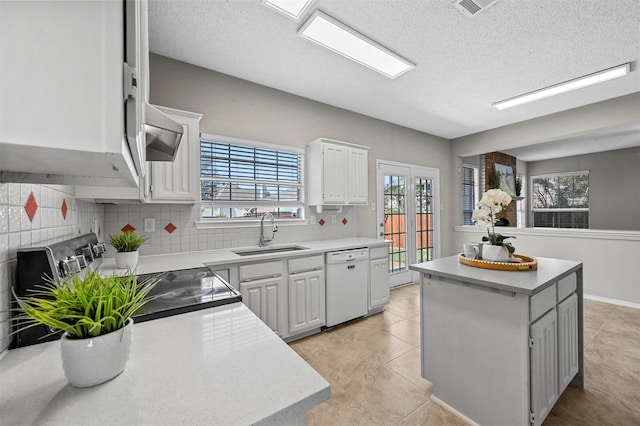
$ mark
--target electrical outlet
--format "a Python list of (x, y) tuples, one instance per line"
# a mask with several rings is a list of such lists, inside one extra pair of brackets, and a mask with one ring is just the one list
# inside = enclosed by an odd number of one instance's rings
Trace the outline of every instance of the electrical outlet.
[(315, 215), (311, 215), (310, 218), (310, 224), (316, 224), (316, 217)]
[(331, 222), (332, 224), (336, 224), (337, 223), (337, 219), (336, 215), (332, 215), (331, 218)]
[(144, 218), (144, 232), (155, 232), (155, 218)]

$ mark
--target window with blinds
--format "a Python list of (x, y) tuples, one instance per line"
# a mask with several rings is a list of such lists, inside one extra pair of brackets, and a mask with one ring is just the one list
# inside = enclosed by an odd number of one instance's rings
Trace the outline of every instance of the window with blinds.
[(462, 183), (463, 205), (463, 225), (475, 225), (471, 218), (476, 204), (477, 170), (477, 168), (469, 166), (462, 166)]
[(257, 218), (269, 212), (278, 218), (302, 218), (303, 206), (303, 154), (292, 149), (232, 142), (217, 138), (209, 138), (203, 137), (200, 142), (201, 161), (200, 166), (202, 214), (203, 219)]

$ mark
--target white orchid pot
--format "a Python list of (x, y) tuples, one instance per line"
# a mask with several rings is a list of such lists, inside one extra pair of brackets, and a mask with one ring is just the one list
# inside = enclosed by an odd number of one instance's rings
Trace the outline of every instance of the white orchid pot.
[(482, 250), (482, 259), (486, 261), (501, 262), (509, 262), (509, 253), (508, 249), (504, 246), (500, 246), (485, 244)]
[(115, 256), (116, 268), (121, 269), (133, 269), (137, 267), (139, 255), (139, 251), (137, 249), (136, 251), (126, 252), (116, 252)]
[(133, 328), (133, 319), (129, 318), (124, 328), (111, 333), (92, 338), (80, 339), (71, 339), (67, 333), (63, 334), (61, 341), (61, 350), (63, 370), (70, 384), (75, 387), (81, 388), (93, 386), (111, 380), (123, 372), (130, 356)]

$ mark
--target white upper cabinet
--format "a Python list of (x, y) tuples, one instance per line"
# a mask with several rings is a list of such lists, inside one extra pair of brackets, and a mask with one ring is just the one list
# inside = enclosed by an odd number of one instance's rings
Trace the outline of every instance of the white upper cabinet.
[(199, 123), (202, 115), (194, 113), (161, 107), (156, 107), (161, 111), (177, 122), (183, 125), (184, 131), (179, 149), (173, 162), (159, 161), (149, 162), (151, 178), (151, 202), (179, 202), (194, 203), (199, 200), (200, 192), (199, 178), (200, 174), (199, 168), (200, 156)]
[(146, 2), (136, 1), (26, 1), (0, 2), (0, 130), (0, 173), (3, 181), (97, 185), (137, 186), (140, 176), (144, 175), (145, 145), (141, 114), (146, 80), (145, 60), (147, 31), (146, 26)]
[(307, 144), (308, 194), (308, 206), (316, 206), (318, 213), (322, 211), (323, 206), (368, 205), (368, 147), (327, 139), (319, 139)]

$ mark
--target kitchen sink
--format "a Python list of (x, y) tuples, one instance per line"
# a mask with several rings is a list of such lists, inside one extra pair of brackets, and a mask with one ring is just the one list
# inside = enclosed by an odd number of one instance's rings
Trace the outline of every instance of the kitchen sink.
[(276, 253), (280, 253), (296, 251), (305, 250), (309, 247), (305, 247), (296, 245), (292, 245), (290, 246), (283, 246), (265, 247), (253, 249), (233, 250), (233, 254), (234, 253), (240, 256), (247, 256), (267, 254)]

